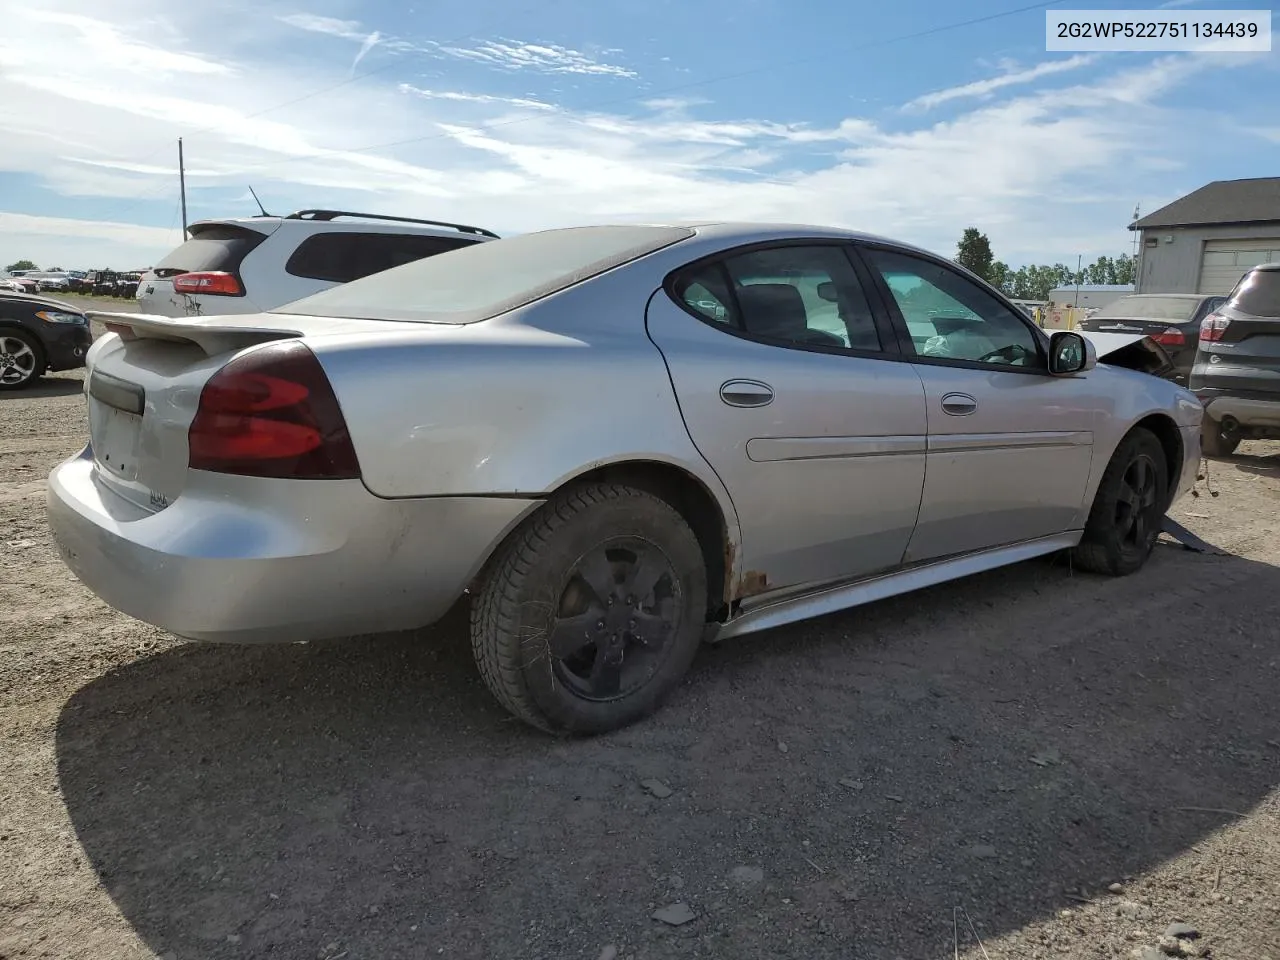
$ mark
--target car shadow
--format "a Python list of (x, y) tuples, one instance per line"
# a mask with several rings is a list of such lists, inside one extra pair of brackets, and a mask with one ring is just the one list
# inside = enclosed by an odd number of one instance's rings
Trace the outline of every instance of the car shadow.
[[(952, 907), (964, 904), (985, 938), (1022, 927), (1118, 880), (1157, 866), (1261, 802), (1280, 780), (1275, 741), (1280, 705), (1274, 694), (1274, 624), (1280, 612), (1280, 569), (1242, 559), (1162, 549), (1142, 573), (1118, 581), (1072, 573), (1063, 563), (1035, 562), (704, 650), (686, 682), (656, 717), (609, 736), (586, 740), (551, 739), (509, 719), (485, 691), (470, 660), (463, 609), (432, 630), (323, 644), (247, 647), (185, 644), (114, 670), (75, 692), (56, 728), (59, 784), (84, 851), (119, 910), (153, 950), (186, 958), (262, 956), (297, 958), (457, 956), (594, 957), (610, 942), (625, 956), (841, 957), (950, 956)], [(697, 918), (677, 928), (650, 919), (655, 907), (686, 901)]]
[(1269, 477), (1280, 476), (1280, 446), (1269, 444), (1265, 446), (1259, 444), (1254, 446), (1250, 453), (1237, 453), (1227, 462), (1239, 472), (1260, 476)]
[(32, 399), (67, 396), (83, 392), (84, 386), (83, 379), (78, 377), (74, 378), (66, 376), (46, 376), (27, 387), (17, 390), (0, 391), (0, 401), (9, 400)]

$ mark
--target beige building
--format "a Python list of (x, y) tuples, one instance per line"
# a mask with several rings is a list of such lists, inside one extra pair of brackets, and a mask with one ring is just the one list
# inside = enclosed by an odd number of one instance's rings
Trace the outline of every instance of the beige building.
[(1243, 274), (1259, 263), (1280, 262), (1280, 177), (1213, 182), (1130, 224), (1130, 229), (1140, 232), (1136, 293), (1228, 293)]

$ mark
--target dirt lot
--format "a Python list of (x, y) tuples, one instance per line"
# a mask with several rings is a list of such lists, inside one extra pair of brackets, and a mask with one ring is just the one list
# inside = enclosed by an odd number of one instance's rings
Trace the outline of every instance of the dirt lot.
[[(1164, 545), (1145, 572), (1122, 582), (1074, 574), (1061, 562), (1037, 562), (704, 651), (687, 683), (657, 718), (615, 735), (584, 742), (550, 740), (510, 721), (480, 686), (458, 617), (427, 632), (323, 644), (249, 648), (189, 645), (105, 608), (59, 564), (43, 519), (43, 476), (84, 442), (86, 427), (78, 375), (62, 375), (0, 407), (0, 957), (101, 958), (626, 958), (952, 958), (954, 907), (964, 907), (992, 958), (1161, 956), (1156, 943), (1174, 921), (1199, 928), (1181, 949), (1239, 960), (1280, 959), (1280, 444), (1247, 446), (1232, 463), (1217, 463), (1176, 515), (1230, 555), (1200, 555)], [(651, 915), (683, 903), (694, 918), (677, 927)], [(983, 957), (961, 918), (960, 955)]]

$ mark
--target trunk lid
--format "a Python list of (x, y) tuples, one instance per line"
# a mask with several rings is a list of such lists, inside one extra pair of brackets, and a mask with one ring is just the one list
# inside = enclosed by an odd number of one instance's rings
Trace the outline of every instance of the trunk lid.
[(154, 512), (164, 509), (183, 492), (188, 466), (187, 431), (196, 414), (203, 386), (220, 369), (243, 349), (279, 339), (352, 333), (387, 333), (418, 326), (386, 322), (269, 315), (176, 319), (150, 315), (90, 312), (89, 316), (106, 324), (109, 334), (96, 342), (86, 358), (86, 396), (89, 416), (90, 442), (99, 480), (112, 491), (141, 508)]

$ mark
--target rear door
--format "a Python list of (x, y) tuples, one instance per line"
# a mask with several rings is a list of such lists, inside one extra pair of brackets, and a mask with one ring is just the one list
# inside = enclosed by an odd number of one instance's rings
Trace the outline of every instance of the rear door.
[(679, 272), (651, 298), (647, 313), (647, 331), (664, 356), (691, 439), (731, 493), (742, 531), (740, 564), (747, 596), (850, 579), (898, 567), (915, 524), (924, 478), (925, 427), (924, 390), (911, 365), (902, 360), (890, 328), (869, 306), (864, 284), (843, 243), (815, 241), (752, 247), (696, 263)]

